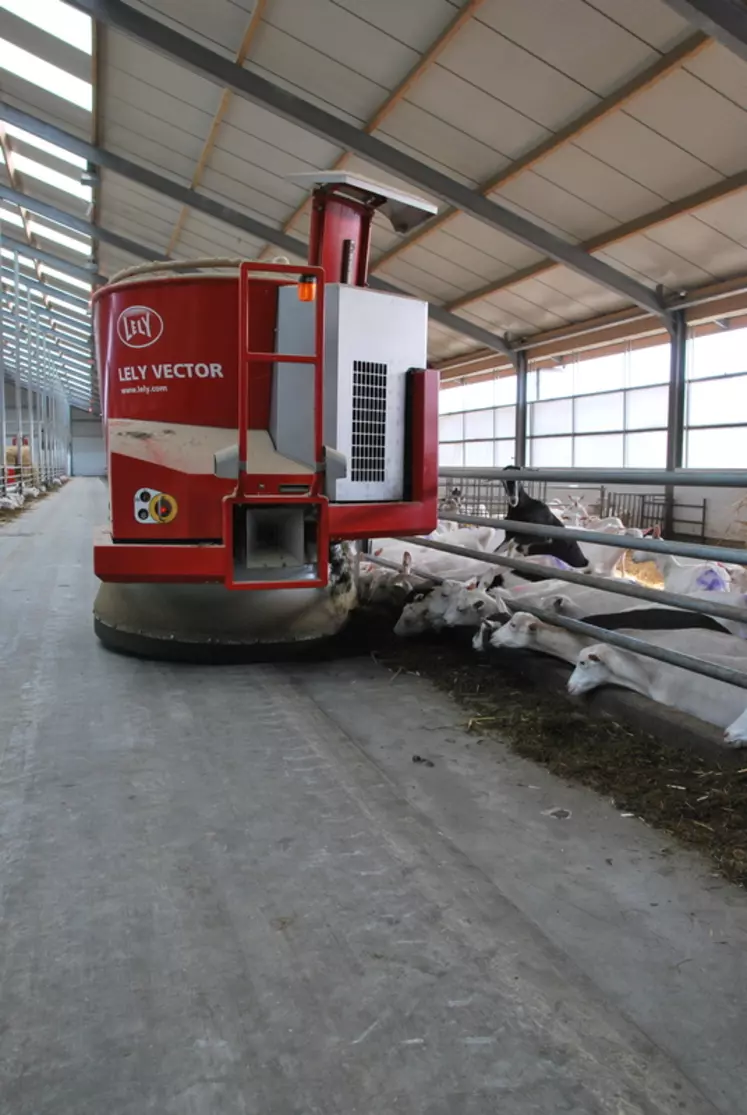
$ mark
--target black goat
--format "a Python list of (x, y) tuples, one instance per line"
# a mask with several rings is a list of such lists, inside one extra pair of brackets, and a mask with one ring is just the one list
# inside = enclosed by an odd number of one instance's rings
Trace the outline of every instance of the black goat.
[[(511, 521), (531, 523), (564, 528), (565, 524), (558, 519), (544, 502), (529, 496), (520, 481), (505, 479), (502, 482), (508, 498), (508, 508), (505, 518), (507, 522)], [(507, 527), (504, 544), (515, 541), (523, 554), (527, 556), (548, 554), (558, 558), (575, 568), (584, 568), (589, 564), (579, 545), (573, 540), (566, 541), (557, 538), (543, 539), (518, 532), (512, 532)], [(507, 466), (505, 471), (517, 468), (517, 466)]]

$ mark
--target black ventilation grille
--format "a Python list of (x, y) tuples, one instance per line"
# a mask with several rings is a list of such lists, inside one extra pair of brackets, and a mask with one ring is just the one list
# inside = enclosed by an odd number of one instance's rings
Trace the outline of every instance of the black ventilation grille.
[(351, 480), (361, 482), (382, 482), (385, 481), (387, 364), (363, 361), (353, 361), (353, 384)]

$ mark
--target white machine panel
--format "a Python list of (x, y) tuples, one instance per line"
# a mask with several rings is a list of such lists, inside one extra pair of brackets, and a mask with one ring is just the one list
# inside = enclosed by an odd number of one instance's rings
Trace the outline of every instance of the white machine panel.
[(413, 299), (348, 285), (332, 284), (326, 287), (325, 366), (325, 442), (343, 453), (347, 461), (347, 477), (337, 483), (336, 500), (347, 502), (394, 501), (404, 498), (404, 474), (406, 426), (406, 376), (409, 369), (427, 366), (427, 304)]

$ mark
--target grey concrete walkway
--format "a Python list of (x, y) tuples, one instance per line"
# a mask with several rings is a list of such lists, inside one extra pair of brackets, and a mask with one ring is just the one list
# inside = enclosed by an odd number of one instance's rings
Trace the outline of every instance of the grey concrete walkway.
[[(0, 1113), (6, 1115), (597, 1115), (744, 1112), (747, 898), (686, 855), (661, 855), (666, 838), (618, 814), (609, 804), (507, 754), (484, 751), (462, 734), (458, 710), (418, 678), (389, 676), (369, 659), (311, 666), (198, 669), (134, 661), (106, 653), (91, 632), (90, 527), (105, 516), (106, 492), (99, 480), (78, 480), (0, 532)], [(557, 804), (572, 810), (565, 822), (544, 814)], [(413, 752), (433, 758), (433, 769), (412, 764)]]

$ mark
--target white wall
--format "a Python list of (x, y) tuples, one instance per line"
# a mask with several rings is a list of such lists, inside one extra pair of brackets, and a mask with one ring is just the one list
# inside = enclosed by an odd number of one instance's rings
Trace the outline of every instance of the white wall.
[(78, 408), (71, 407), (72, 475), (83, 476), (102, 476), (106, 474), (106, 456), (101, 419)]

